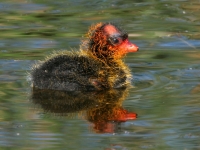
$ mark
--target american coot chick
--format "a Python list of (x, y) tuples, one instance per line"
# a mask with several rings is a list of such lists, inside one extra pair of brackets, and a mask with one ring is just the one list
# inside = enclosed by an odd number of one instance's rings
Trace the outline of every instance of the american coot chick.
[(43, 62), (34, 65), (31, 73), (31, 77), (33, 86), (42, 89), (50, 89), (70, 91), (81, 90), (103, 90), (107, 89), (124, 87), (128, 86), (131, 76), (130, 72), (128, 68), (121, 59), (126, 53), (131, 52), (136, 52), (139, 48), (128, 40), (128, 34), (124, 32), (118, 27), (111, 23), (98, 23), (98, 24), (91, 26), (87, 34), (87, 39), (82, 42), (81, 46), (81, 50), (78, 52), (67, 52), (69, 51), (58, 52), (49, 57)]

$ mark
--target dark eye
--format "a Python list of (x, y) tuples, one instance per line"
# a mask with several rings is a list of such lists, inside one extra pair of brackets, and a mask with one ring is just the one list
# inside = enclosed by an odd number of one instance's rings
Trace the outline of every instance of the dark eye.
[(114, 43), (112, 44), (118, 44), (119, 42), (119, 41), (117, 38), (113, 38), (112, 42)]
[(120, 44), (121, 40), (121, 38), (119, 38), (113, 37), (115, 38), (111, 38), (108, 40), (112, 43), (111, 44), (115, 45)]

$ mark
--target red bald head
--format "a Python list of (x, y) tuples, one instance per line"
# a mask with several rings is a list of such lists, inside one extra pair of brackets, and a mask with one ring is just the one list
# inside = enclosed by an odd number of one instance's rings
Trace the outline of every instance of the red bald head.
[(93, 54), (99, 58), (111, 58), (118, 59), (125, 55), (127, 53), (132, 52), (136, 52), (139, 50), (138, 46), (137, 46), (129, 41), (128, 36), (128, 34), (124, 32), (119, 28), (113, 24), (109, 23), (105, 23), (105, 24), (100, 23), (95, 26), (91, 27), (90, 31), (88, 32), (90, 33), (89, 38), (90, 38), (89, 49)]

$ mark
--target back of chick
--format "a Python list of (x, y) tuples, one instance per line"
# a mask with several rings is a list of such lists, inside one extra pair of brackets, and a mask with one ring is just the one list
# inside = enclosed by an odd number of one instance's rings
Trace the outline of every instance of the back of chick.
[(42, 89), (50, 89), (70, 91), (81, 90), (100, 90), (114, 88), (119, 88), (125, 86), (127, 83), (127, 76), (126, 67), (121, 69), (117, 63), (111, 67), (100, 61), (93, 59), (86, 55), (76, 54), (58, 54), (50, 58), (40, 65), (35, 65), (32, 70), (31, 76), (33, 84), (33, 86)]

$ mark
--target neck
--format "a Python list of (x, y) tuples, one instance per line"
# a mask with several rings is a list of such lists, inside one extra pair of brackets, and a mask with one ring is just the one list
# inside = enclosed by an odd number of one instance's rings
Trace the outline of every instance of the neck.
[(112, 66), (116, 66), (118, 64), (123, 62), (122, 59), (117, 58), (108, 56), (107, 55), (103, 55), (91, 52), (92, 51), (86, 51), (87, 55), (88, 55), (96, 60), (103, 62), (104, 64), (110, 66), (111, 67)]
[(82, 53), (87, 55), (93, 58), (94, 59), (104, 63), (106, 65), (111, 67), (112, 66), (116, 66), (118, 64), (124, 64), (121, 58), (122, 57), (116, 57), (110, 52), (111, 53), (107, 53), (107, 49), (105, 48), (106, 49), (105, 51), (102, 47), (101, 49), (97, 47), (92, 47), (88, 42), (90, 41), (85, 40), (84, 42), (83, 40), (80, 48)]

